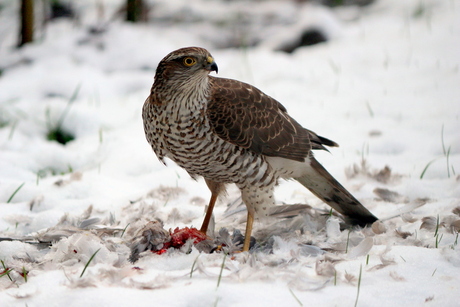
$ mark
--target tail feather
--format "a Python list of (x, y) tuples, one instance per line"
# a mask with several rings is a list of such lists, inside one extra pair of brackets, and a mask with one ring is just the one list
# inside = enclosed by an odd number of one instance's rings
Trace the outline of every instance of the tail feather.
[(373, 223), (378, 219), (367, 209), (334, 178), (327, 171), (314, 157), (310, 157), (311, 167), (309, 173), (301, 177), (294, 179), (296, 180), (311, 191), (315, 195), (337, 211), (346, 217), (346, 221), (352, 224), (356, 224), (362, 226)]

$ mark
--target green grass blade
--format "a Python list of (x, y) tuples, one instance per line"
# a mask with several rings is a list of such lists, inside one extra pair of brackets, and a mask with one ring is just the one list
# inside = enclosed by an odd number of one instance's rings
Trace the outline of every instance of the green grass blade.
[(192, 278), (192, 275), (194, 271), (194, 269), (200, 255), (200, 253), (195, 259), (192, 265), (190, 273), (190, 278)]
[(446, 155), (446, 152), (444, 140), (444, 124), (442, 125), (441, 134), (441, 140), (442, 144), (443, 154)]
[(449, 159), (451, 148), (451, 146), (449, 146), (449, 147), (446, 154), (447, 170), (448, 178), (450, 178), (450, 174)]
[(27, 278), (28, 274), (28, 271), (24, 268), (26, 267), (22, 267), (22, 271), (21, 276), (25, 279), (23, 280), (27, 283), (28, 281), (28, 276)]
[(0, 277), (2, 277), (6, 275), (11, 280), (9, 281), (13, 281), (9, 273), (13, 270), (8, 268), (7, 268), (3, 260), (0, 260), (3, 268), (4, 270), (4, 271), (1, 275), (0, 273)]
[(71, 106), (76, 99), (80, 90), (81, 86), (81, 83), (79, 83), (75, 89), (67, 104), (58, 121), (56, 127), (57, 129), (61, 128), (65, 118), (69, 112)]
[(362, 265), (360, 265), (360, 269), (358, 279), (357, 294), (355, 302), (354, 307), (356, 307), (358, 303), (360, 291), (361, 280), (362, 276)]
[(346, 249), (345, 253), (348, 253), (349, 242), (350, 238), (351, 230), (349, 230), (348, 233), (346, 245)]
[(131, 223), (128, 223), (123, 230), (121, 234), (120, 238), (122, 238), (125, 232), (130, 224)]
[(12, 194), (7, 201), (7, 203), (10, 203), (11, 201), (14, 197), (25, 184), (25, 182), (23, 182)]
[(420, 176), (420, 179), (424, 179), (423, 178), (428, 168), (432, 163), (436, 161), (436, 159), (434, 159), (428, 163), (423, 170)]
[(95, 254), (94, 252), (93, 254), (88, 261), (85, 266), (80, 276), (80, 278), (83, 276), (87, 268), (93, 259), (100, 250), (102, 248), (98, 248), (100, 249), (96, 250)]
[(220, 271), (217, 284), (217, 289), (219, 286), (221, 281), (223, 270), (225, 266), (225, 262), (227, 255), (228, 254), (225, 254), (223, 260)]
[(302, 303), (294, 293), (290, 287), (289, 290), (291, 294), (300, 306), (304, 306), (303, 305)]

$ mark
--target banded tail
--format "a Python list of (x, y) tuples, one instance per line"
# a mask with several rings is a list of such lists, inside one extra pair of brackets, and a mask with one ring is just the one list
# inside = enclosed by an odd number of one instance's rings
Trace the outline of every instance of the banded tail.
[(327, 204), (346, 217), (346, 222), (356, 225), (365, 226), (379, 220), (352, 195), (334, 178), (328, 172), (314, 157), (309, 157), (311, 167), (308, 174), (302, 177), (293, 178), (311, 191), (316, 196), (322, 200)]

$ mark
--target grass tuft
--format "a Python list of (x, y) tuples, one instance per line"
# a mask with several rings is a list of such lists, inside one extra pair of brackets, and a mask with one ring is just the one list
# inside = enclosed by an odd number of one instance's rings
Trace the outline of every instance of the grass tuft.
[(69, 164), (68, 166), (67, 164), (67, 169), (62, 169), (51, 167), (49, 167), (39, 170), (36, 175), (36, 185), (38, 185), (40, 180), (41, 179), (51, 175), (52, 176), (60, 175), (64, 175), (69, 174), (74, 172), (73, 167)]
[(69, 142), (75, 139), (74, 135), (64, 130), (60, 127), (56, 127), (56, 128), (50, 130), (47, 135), (47, 139), (50, 141), (55, 141), (59, 143), (64, 145)]
[(50, 118), (50, 112), (48, 108), (46, 112), (48, 130), (47, 139), (51, 141), (55, 141), (63, 145), (75, 139), (75, 136), (71, 133), (63, 129), (62, 126), (66, 117), (68, 114), (73, 103), (76, 99), (81, 88), (81, 84), (78, 84), (72, 95), (68, 101), (66, 107), (62, 113), (59, 119), (56, 124), (52, 126)]
[[(449, 161), (450, 155), (451, 147), (450, 145), (446, 151), (446, 148), (444, 140), (444, 125), (442, 125), (441, 133), (441, 137), (442, 147), (445, 158), (446, 156), (447, 170), (447, 174), (449, 179), (450, 177), (450, 165)], [(455, 172), (453, 167), (452, 165), (452, 169), (455, 175)]]
[[(456, 173), (453, 165), (450, 164), (450, 160), (451, 146), (449, 146), (446, 150), (446, 147), (444, 139), (444, 125), (442, 125), (441, 134), (441, 142), (443, 154), (446, 159), (447, 175), (448, 178), (452, 177), (451, 176), (451, 171), (455, 177)], [(420, 179), (424, 179), (423, 178), (428, 168), (431, 164), (437, 160), (437, 158), (428, 163), (423, 170), (420, 176)]]

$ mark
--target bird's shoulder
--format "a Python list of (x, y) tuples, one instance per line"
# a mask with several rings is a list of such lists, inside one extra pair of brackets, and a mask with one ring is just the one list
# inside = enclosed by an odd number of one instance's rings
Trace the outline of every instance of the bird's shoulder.
[(251, 150), (256, 153), (271, 156), (277, 156), (300, 161), (304, 161), (311, 149), (309, 132), (288, 115), (286, 108), (276, 100), (250, 84), (231, 79), (210, 77), (210, 91), (206, 113), (214, 133), (226, 141)]

